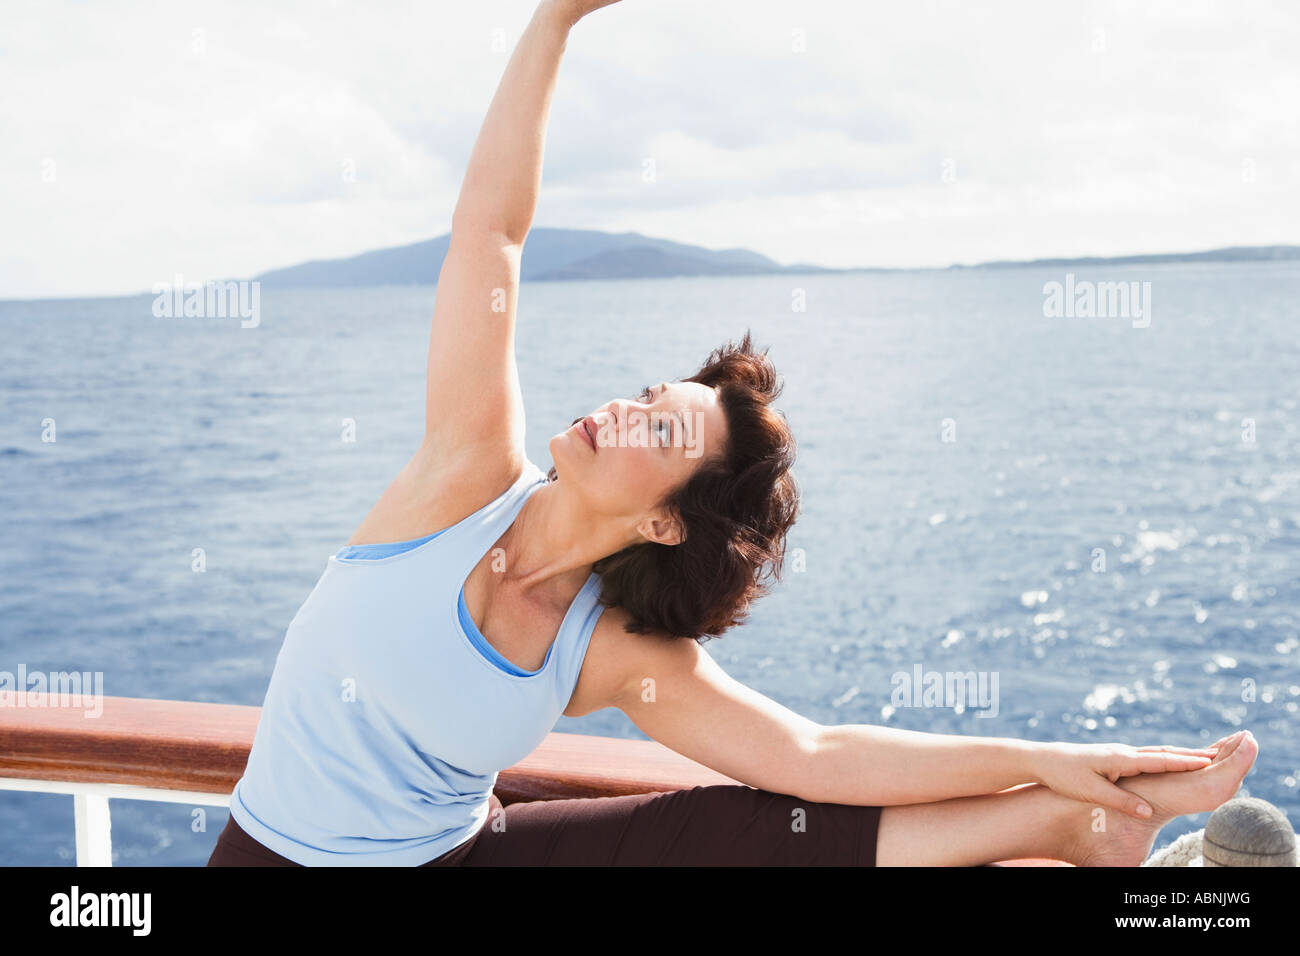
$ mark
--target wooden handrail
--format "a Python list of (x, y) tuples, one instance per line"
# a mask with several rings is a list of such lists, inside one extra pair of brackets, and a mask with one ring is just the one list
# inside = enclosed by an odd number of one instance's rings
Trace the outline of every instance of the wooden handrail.
[[(0, 777), (69, 782), (110, 783), (162, 789), (230, 794), (245, 768), (260, 715), (261, 707), (199, 702), (103, 696), (100, 715), (90, 718), (80, 708), (0, 706)], [(499, 774), (494, 792), (504, 805), (520, 801), (607, 796), (675, 790), (699, 786), (739, 782), (687, 758), (655, 742), (552, 732), (532, 754)], [(1053, 861), (1009, 861), (1050, 865)]]
[(244, 771), (260, 714), (260, 707), (197, 702), (114, 697), (104, 696), (99, 716), (89, 716), (81, 708), (0, 706), (0, 776), (47, 780), (122, 784), (145, 787), (229, 794)]
[[(64, 707), (31, 708), (0, 706), (0, 777), (117, 784), (229, 794), (244, 771), (255, 734), (261, 707), (105, 696), (100, 715), (88, 718), (80, 709)], [(551, 733), (530, 756), (499, 774), (495, 792), (504, 805), (518, 801), (669, 791), (697, 785), (738, 783), (653, 741), (628, 740), (576, 734)]]

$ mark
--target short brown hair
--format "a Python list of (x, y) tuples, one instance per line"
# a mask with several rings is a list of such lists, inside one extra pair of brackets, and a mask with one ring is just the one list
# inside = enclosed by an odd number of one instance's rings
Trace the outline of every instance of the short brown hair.
[(701, 462), (689, 479), (660, 502), (685, 528), (685, 540), (672, 546), (646, 540), (594, 562), (592, 569), (602, 577), (601, 604), (622, 607), (633, 618), (624, 628), (630, 633), (664, 632), (671, 637), (712, 638), (745, 621), (752, 601), (768, 593), (780, 577), (785, 554), (785, 536), (799, 515), (799, 491), (792, 469), (796, 446), (784, 414), (770, 405), (783, 388), (765, 350), (756, 353), (748, 330), (739, 344), (730, 342), (713, 350), (699, 371), (685, 380), (716, 389), (727, 421), (727, 442), (720, 455)]

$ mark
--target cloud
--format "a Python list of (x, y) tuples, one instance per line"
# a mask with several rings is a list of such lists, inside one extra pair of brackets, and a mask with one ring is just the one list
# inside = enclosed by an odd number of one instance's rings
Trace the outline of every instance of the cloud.
[[(583, 20), (571, 35), (553, 108), (538, 224), (639, 231), (719, 247), (748, 246), (780, 260), (845, 265), (916, 265), (1062, 254), (1110, 254), (1300, 240), (1300, 142), (1293, 111), (1300, 100), (1300, 22), (1282, 5), (1201, 1), (1071, 5), (1003, 3), (981, 7), (944, 0), (882, 7), (848, 3), (626, 1)], [(281, 265), (419, 240), (445, 231), (476, 131), (533, 4), (502, 0), (472, 4), (240, 3), (5, 4), (0, 10), (0, 169), (0, 297), (136, 292), (178, 271), (195, 278), (248, 275)]]

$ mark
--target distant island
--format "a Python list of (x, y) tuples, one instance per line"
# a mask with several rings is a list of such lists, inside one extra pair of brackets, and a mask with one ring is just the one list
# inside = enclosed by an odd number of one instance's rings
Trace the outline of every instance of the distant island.
[[(537, 227), (529, 231), (521, 261), (521, 281), (535, 281), (747, 275), (844, 271), (809, 265), (783, 265), (758, 253), (742, 249), (712, 250), (704, 247), (645, 236), (634, 232), (614, 233), (592, 230)], [(426, 241), (364, 253), (350, 258), (312, 261), (254, 276), (266, 287), (332, 287), (389, 284), (435, 284), (448, 248), (450, 234)]]
[[(525, 244), (521, 264), (521, 281), (660, 278), (702, 276), (749, 276), (783, 274), (926, 271), (877, 267), (831, 268), (808, 264), (784, 265), (756, 252), (740, 248), (719, 250), (647, 236), (634, 232), (612, 233), (595, 230), (538, 227), (531, 230)], [(368, 252), (348, 258), (311, 261), (253, 276), (266, 287), (333, 287), (383, 285), (430, 285), (435, 284), (450, 240), (449, 234), (425, 241)], [(1300, 246), (1275, 246), (1230, 247), (1200, 252), (982, 262), (951, 265), (947, 269), (967, 269), (1300, 260)]]
[[(824, 274), (931, 272), (966, 270), (1220, 263), (1300, 262), (1300, 245), (1236, 246), (1203, 251), (1099, 257), (1058, 257), (1019, 261), (1003, 260), (925, 267), (856, 267), (834, 268), (804, 263), (785, 265), (757, 252), (740, 248), (718, 250), (630, 232), (613, 233), (594, 230), (536, 227), (529, 232), (521, 260), (521, 281), (545, 281)], [(333, 288), (390, 285), (435, 285), (449, 245), (450, 235), (338, 259), (316, 260), (265, 272), (250, 278), (266, 288)], [(208, 285), (247, 282), (247, 278), (209, 280)], [(106, 298), (158, 295), (156, 287), (152, 292), (126, 293)], [(55, 298), (92, 299), (106, 296), (81, 295)], [(35, 299), (1, 299), (5, 301), (31, 301)]]
[(1300, 259), (1300, 246), (1286, 245), (1266, 246), (1236, 246), (1198, 252), (1180, 253), (1144, 254), (1109, 257), (1048, 258), (1031, 260), (1001, 260), (984, 262), (974, 265), (954, 265), (947, 268), (1001, 268), (1149, 264), (1220, 262), (1252, 262), (1294, 260)]

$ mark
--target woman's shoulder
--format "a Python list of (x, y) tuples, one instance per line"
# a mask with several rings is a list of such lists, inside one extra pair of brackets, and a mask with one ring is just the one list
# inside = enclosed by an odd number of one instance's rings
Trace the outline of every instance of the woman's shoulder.
[(423, 536), (452, 526), (485, 507), (518, 485), (545, 475), (522, 451), (495, 453), (469, 453), (453, 456), (439, 455), (436, 450), (422, 447), (394, 479), (346, 544), (357, 545), (407, 540)]
[(637, 690), (644, 675), (662, 673), (665, 665), (679, 661), (698, 647), (698, 642), (682, 637), (674, 637), (666, 632), (654, 630), (647, 633), (638, 633), (627, 630), (633, 620), (632, 615), (623, 607), (615, 605), (604, 608), (593, 629), (575, 689), (564, 714), (571, 717), (581, 716), (606, 707), (617, 706), (622, 696)]

